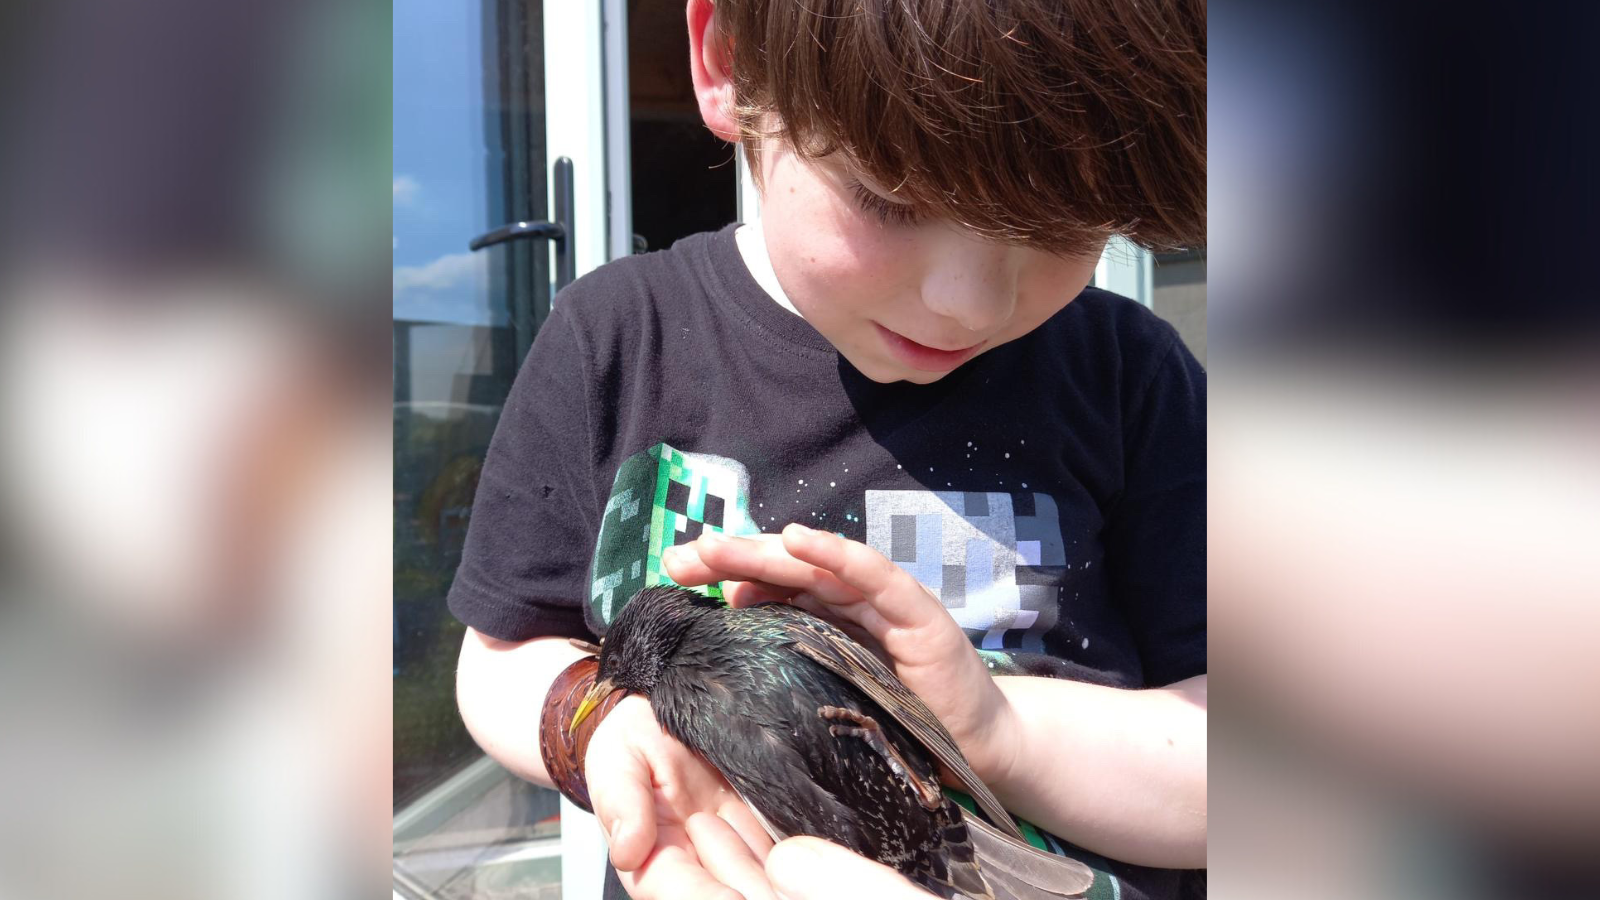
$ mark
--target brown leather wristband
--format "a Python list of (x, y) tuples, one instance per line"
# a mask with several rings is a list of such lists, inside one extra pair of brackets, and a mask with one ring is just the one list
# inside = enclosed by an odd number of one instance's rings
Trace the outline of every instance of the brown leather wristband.
[(558, 790), (582, 809), (592, 812), (584, 769), (584, 761), (590, 739), (601, 721), (622, 698), (623, 693), (619, 691), (610, 695), (573, 731), (569, 727), (581, 700), (597, 679), (598, 661), (592, 656), (576, 660), (558, 675), (545, 699), (540, 721), (540, 740), (541, 756), (547, 772)]

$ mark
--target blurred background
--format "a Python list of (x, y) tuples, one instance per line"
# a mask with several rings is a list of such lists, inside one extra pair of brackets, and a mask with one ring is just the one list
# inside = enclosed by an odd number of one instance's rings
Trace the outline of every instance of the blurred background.
[[(449, 696), (459, 629), (443, 610), (483, 452), (510, 379), (560, 284), (604, 261), (759, 212), (738, 159), (704, 135), (689, 104), (680, 8), (663, 0), (519, 3), (19, 0), (0, 6), (0, 896), (17, 897), (583, 896), (589, 885), (562, 858), (583, 851), (553, 797), (508, 778), (474, 750)], [(1170, 318), (1211, 371), (1211, 582), (1218, 703), (1213, 705), (1211, 884), (1220, 897), (1590, 897), (1600, 824), (1600, 377), (1596, 356), (1594, 35), (1600, 7), (1543, 3), (1483, 14), (1422, 4), (1219, 3), (1211, 17), (1211, 247), (1161, 259), (1113, 247), (1096, 278)]]
[(386, 0), (244, 3), (203, 0), (15, 0), (0, 6), (0, 896), (23, 898), (345, 897), (389, 892), (392, 457), (388, 325), (391, 138), (391, 10)]
[(1600, 70), (1587, 42), (1600, 22), (1596, 4), (1534, 3), (1511, 9), (1410, 4), (1217, 2), (1209, 5), (1210, 264), (1209, 554), (1211, 669), (1219, 691), (1210, 712), (1210, 887), (1221, 897), (1503, 898), (1600, 896), (1600, 655), (1600, 292), (1589, 267), (1599, 242), (1595, 99)]

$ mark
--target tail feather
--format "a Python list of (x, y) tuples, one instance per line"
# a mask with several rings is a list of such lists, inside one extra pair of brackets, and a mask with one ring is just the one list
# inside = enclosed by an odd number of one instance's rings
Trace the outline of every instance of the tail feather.
[(1060, 900), (1083, 895), (1093, 886), (1095, 873), (1079, 861), (1044, 852), (1000, 832), (976, 816), (968, 814), (964, 818), (984, 877), (997, 900)]
[(936, 843), (937, 851), (928, 854), (912, 871), (901, 871), (923, 888), (946, 900), (998, 900), (986, 881), (986, 872), (981, 868), (976, 846), (967, 823), (974, 821), (956, 802), (946, 799), (937, 814), (941, 831)]

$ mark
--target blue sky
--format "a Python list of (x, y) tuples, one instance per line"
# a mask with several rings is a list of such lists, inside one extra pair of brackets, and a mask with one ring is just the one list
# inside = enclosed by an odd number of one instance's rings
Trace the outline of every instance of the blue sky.
[(466, 242), (493, 226), (485, 221), (483, 160), (481, 3), (458, 0), (395, 0), (393, 24), (394, 146), (394, 307), (397, 318), (491, 325), (483, 274), (491, 251), (469, 253)]

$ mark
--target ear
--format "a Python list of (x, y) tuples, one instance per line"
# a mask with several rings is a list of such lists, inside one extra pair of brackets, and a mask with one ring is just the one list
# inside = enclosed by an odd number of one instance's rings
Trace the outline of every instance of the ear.
[(725, 141), (736, 142), (740, 135), (732, 111), (735, 101), (731, 64), (714, 24), (712, 0), (689, 0), (687, 7), (687, 21), (690, 50), (690, 69), (697, 100), (704, 122), (712, 132)]

